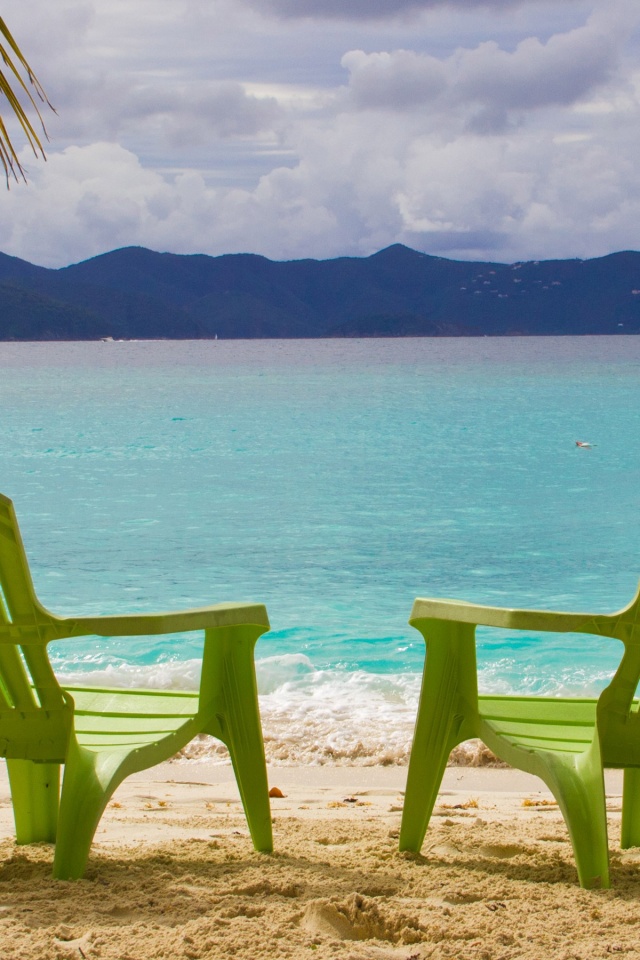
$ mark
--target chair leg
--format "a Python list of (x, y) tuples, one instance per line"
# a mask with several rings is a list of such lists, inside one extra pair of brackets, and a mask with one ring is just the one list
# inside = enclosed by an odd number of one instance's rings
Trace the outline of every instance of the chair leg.
[(60, 782), (60, 764), (52, 763), (37, 763), (29, 760), (7, 759), (7, 766), (16, 831), (16, 843), (25, 844), (43, 841), (55, 842), (58, 817)]
[(610, 887), (609, 861), (604, 780), (598, 751), (590, 751), (580, 757), (565, 758), (561, 756), (554, 758), (553, 765), (548, 767), (544, 778), (559, 804), (569, 832), (575, 857), (580, 885), (586, 889)]
[(626, 768), (624, 772), (621, 835), (621, 848), (625, 849), (631, 847), (640, 846), (640, 768)]
[[(270, 853), (273, 849), (272, 826), (262, 732), (258, 706), (253, 653), (254, 640), (246, 640), (238, 638), (233, 646), (228, 647), (222, 664), (223, 678), (222, 690), (225, 709), (220, 719), (224, 741), (228, 746), (238, 786), (254, 847), (258, 851)], [(219, 731), (212, 731), (215, 736), (220, 736)]]
[(430, 724), (422, 717), (418, 718), (408, 771), (399, 840), (399, 850), (418, 853), (422, 846), (450, 753), (458, 741), (451, 743), (444, 739), (439, 743), (425, 743), (428, 731), (423, 728)]
[[(457, 651), (469, 646), (471, 667), (475, 672), (475, 661), (473, 657), (473, 626), (464, 624), (444, 625), (436, 624), (431, 627), (431, 642), (428, 647), (424, 675), (408, 772), (399, 842), (399, 850), (420, 851), (433, 809), (451, 750), (467, 736), (462, 729), (466, 719), (460, 696), (461, 686), (467, 673)], [(433, 643), (438, 629), (442, 631), (446, 643)]]
[(119, 754), (99, 755), (72, 743), (69, 748), (62, 789), (56, 846), (53, 869), (53, 878), (72, 880), (81, 878), (85, 870), (92, 841), (103, 812), (111, 796), (122, 778), (117, 775), (123, 759)]

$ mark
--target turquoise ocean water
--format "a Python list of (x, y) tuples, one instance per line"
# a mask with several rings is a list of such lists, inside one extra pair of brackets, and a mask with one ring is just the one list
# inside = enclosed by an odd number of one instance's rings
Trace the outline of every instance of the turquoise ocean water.
[[(405, 758), (410, 743), (424, 652), (422, 640), (406, 623), (414, 596), (447, 596), (494, 604), (606, 612), (623, 606), (634, 594), (640, 570), (640, 337), (447, 339), (0, 344), (0, 489), (15, 501), (39, 596), (54, 612), (82, 614), (170, 609), (233, 600), (265, 601), (274, 628), (256, 646), (261, 703), (269, 756), (277, 760), (392, 762)], [(618, 644), (585, 637), (545, 637), (481, 632), (478, 642), (480, 681), (483, 690), (558, 693), (601, 690), (619, 655)], [(141, 640), (73, 640), (50, 648), (60, 676), (114, 685), (196, 687), (201, 639), (192, 635)], [(591, 441), (593, 449), (578, 449), (575, 440)], [(193, 752), (216, 753), (205, 743)]]

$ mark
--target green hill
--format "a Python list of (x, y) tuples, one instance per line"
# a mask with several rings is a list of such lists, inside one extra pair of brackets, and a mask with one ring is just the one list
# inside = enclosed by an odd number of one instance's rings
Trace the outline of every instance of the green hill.
[(640, 253), (629, 251), (591, 260), (557, 260), (509, 264), (447, 260), (394, 245), (369, 257), (279, 262), (251, 254), (210, 256), (160, 253), (137, 247), (120, 249), (58, 270), (45, 269), (0, 253), (0, 340), (126, 338), (287, 338), (316, 337), (634, 334), (640, 332)]

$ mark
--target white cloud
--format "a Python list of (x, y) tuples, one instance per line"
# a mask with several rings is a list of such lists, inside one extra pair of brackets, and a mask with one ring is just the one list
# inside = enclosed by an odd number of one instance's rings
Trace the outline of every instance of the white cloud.
[[(433, 43), (421, 20), (410, 30), (349, 24), (348, 32), (363, 42), (346, 47), (344, 26), (320, 20), (330, 7), (318, 2), (313, 25), (294, 18), (265, 20), (229, 0), (191, 0), (163, 6), (144, 0), (63, 0), (56, 7), (70, 29), (67, 35), (47, 3), (33, 0), (59, 46), (46, 64), (55, 73), (55, 101), (60, 113), (49, 125), (53, 138), (47, 165), (25, 155), (31, 183), (0, 194), (0, 250), (43, 264), (61, 265), (130, 243), (184, 253), (251, 251), (275, 258), (368, 254), (396, 240), (439, 255), (509, 259), (594, 255), (638, 245), (640, 90), (632, 30), (639, 17), (635, 5), (595, 3), (588, 17), (577, 0), (572, 21), (555, 30), (536, 8), (546, 29), (520, 14), (485, 18), (482, 33), (466, 42)], [(402, 38), (403, 46), (384, 46), (391, 35)], [(447, 20), (440, 5), (439, 38)], [(463, 20), (460, 4), (455, 23)]]
[(353, 20), (387, 20), (401, 15), (433, 10), (443, 7), (467, 11), (471, 8), (480, 8), (513, 9), (521, 6), (525, 0), (244, 0), (249, 4), (264, 13), (284, 18), (295, 18)]
[(605, 27), (594, 21), (567, 33), (553, 36), (544, 44), (536, 36), (523, 39), (512, 52), (501, 49), (495, 41), (483, 42), (473, 49), (458, 49), (445, 60), (407, 50), (366, 54), (360, 50), (346, 53), (341, 62), (349, 72), (349, 92), (353, 105), (360, 109), (426, 109), (438, 102), (442, 110), (450, 111), (463, 105), (478, 106), (500, 118), (508, 110), (530, 110), (551, 105), (569, 105), (587, 96), (597, 87), (610, 79), (620, 64), (622, 46), (618, 29)]
[(461, 98), (506, 108), (530, 109), (553, 104), (569, 105), (588, 94), (598, 85), (608, 80), (619, 63), (621, 48), (617, 34), (592, 23), (568, 33), (552, 36), (545, 44), (535, 37), (524, 39), (513, 52), (502, 51), (494, 41), (483, 42), (474, 50), (461, 53), (458, 60), (457, 95)]
[(344, 55), (341, 63), (350, 72), (349, 89), (354, 107), (362, 109), (388, 109), (394, 112), (408, 108), (424, 107), (444, 93), (449, 84), (447, 65), (433, 56), (422, 55), (410, 50), (401, 50), (367, 54), (361, 50), (353, 50)]
[(195, 90), (179, 84), (157, 84), (140, 87), (134, 91), (114, 118), (117, 123), (116, 135), (124, 133), (132, 123), (138, 132), (141, 124), (158, 126), (158, 136), (170, 143), (183, 146), (205, 142), (214, 134), (222, 138), (256, 135), (272, 128), (282, 114), (275, 97), (259, 97), (246, 93), (242, 85), (234, 81), (201, 84)]
[(144, 170), (134, 156), (117, 145), (98, 143), (87, 147), (69, 147), (63, 153), (51, 154), (47, 164), (29, 163), (28, 155), (23, 158), (30, 177), (29, 186), (17, 185), (1, 198), (3, 215), (0, 222), (0, 249), (44, 265), (62, 265), (112, 248), (136, 242), (150, 220), (157, 224), (162, 222), (163, 211), (171, 208), (171, 189), (159, 174)]

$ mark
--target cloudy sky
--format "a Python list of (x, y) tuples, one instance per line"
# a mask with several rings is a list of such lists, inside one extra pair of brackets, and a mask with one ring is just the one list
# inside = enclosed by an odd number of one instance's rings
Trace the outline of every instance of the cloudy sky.
[(0, 190), (0, 250), (46, 266), (61, 266), (128, 244), (181, 253), (257, 252), (274, 259), (367, 255), (396, 241), (432, 254), (459, 259), (516, 260), (600, 256), (619, 249), (640, 249), (640, 2), (634, 0), (199, 0), (4, 0), (1, 12), (58, 111), (45, 117), (49, 138), (46, 164), (21, 151), (30, 182)]

